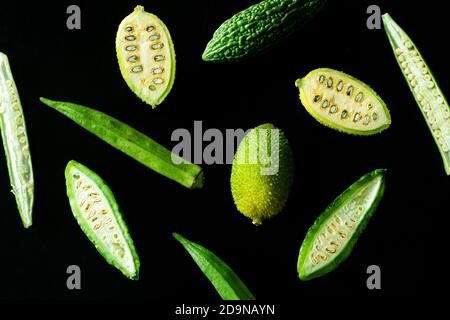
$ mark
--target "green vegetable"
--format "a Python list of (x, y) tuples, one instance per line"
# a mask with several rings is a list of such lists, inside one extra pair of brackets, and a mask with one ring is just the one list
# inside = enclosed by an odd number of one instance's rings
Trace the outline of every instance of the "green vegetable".
[(314, 17), (327, 1), (324, 0), (265, 0), (236, 14), (231, 18), (224, 22), (215, 32), (212, 38), (207, 45), (202, 57), (206, 61), (214, 61), (218, 62), (225, 61), (241, 60), (261, 53), (288, 37), (300, 27)]
[(32, 213), (34, 198), (34, 179), (28, 139), (23, 110), (21, 104), (17, 90), (11, 71), (8, 59), (6, 55), (0, 52), (0, 128), (5, 152), (12, 191), (15, 196), (22, 222), (26, 229), (32, 225)]
[(330, 272), (339, 266), (350, 254), (359, 237), (369, 221), (384, 193), (385, 179), (385, 169), (379, 169), (363, 176), (338, 197), (331, 204), (319, 217), (308, 231), (301, 247), (298, 262), (297, 269), (301, 280), (308, 280), (319, 277)]
[(73, 160), (68, 163), (65, 172), (67, 192), (73, 214), (81, 228), (86, 235), (106, 261), (120, 270), (124, 275), (133, 280), (139, 279), (139, 268), (140, 264), (139, 259), (121, 212), (111, 191), (107, 185), (99, 176), (89, 169), (81, 164)]
[(174, 154), (150, 138), (131, 127), (101, 112), (79, 105), (71, 103), (54, 101), (44, 98), (39, 98), (43, 103), (57, 110), (87, 130), (117, 149), (123, 152), (149, 168), (161, 174), (166, 177), (175, 181), (188, 188), (201, 188), (203, 185), (203, 173), (201, 168), (194, 164), (190, 163)]
[(223, 300), (255, 300), (255, 298), (245, 285), (234, 272), (234, 271), (212, 252), (201, 246), (188, 240), (177, 233), (173, 233), (173, 237), (179, 242), (180, 242), (190, 255), (215, 288)]
[(260, 225), (263, 221), (276, 215), (282, 210), (287, 200), (291, 186), (293, 182), (294, 171), (293, 154), (288, 142), (284, 134), (280, 129), (276, 129), (272, 124), (263, 124), (252, 130), (245, 136), (239, 145), (233, 161), (230, 183), (233, 198), (237, 208), (240, 212), (251, 219), (255, 225)]
[(357, 135), (369, 135), (378, 133), (390, 126), (391, 122), (389, 111), (381, 98), (367, 85), (355, 78), (342, 72), (326, 68), (320, 68), (310, 72), (303, 78), (296, 80), (295, 84), (299, 89), (301, 102), (309, 113), (319, 122), (326, 126), (345, 133)]
[(143, 6), (136, 6), (133, 12), (124, 19), (119, 26), (116, 38), (116, 51), (121, 72), (123, 77), (130, 88), (137, 96), (154, 108), (158, 105), (162, 103), (171, 90), (175, 79), (175, 71), (176, 69), (174, 48), (170, 34), (164, 23), (156, 16), (150, 13), (145, 12)]
[(388, 37), (398, 63), (414, 97), (426, 121), (441, 155), (447, 175), (450, 175), (450, 112), (448, 103), (432, 73), (415, 45), (409, 37), (392, 19), (387, 13), (383, 15), (384, 28)]

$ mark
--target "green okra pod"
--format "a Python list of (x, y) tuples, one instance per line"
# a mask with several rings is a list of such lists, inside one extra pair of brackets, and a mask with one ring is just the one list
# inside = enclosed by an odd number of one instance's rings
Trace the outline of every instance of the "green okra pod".
[(177, 233), (173, 233), (173, 237), (186, 249), (201, 270), (213, 285), (223, 300), (255, 300), (254, 296), (245, 285), (238, 277), (233, 270), (212, 252), (202, 246), (188, 240)]
[(55, 101), (44, 98), (39, 98), (43, 103), (53, 108), (68, 117), (82, 127), (95, 135), (112, 146), (133, 158), (142, 164), (166, 177), (175, 181), (188, 188), (201, 188), (203, 185), (203, 173), (201, 167), (191, 163), (179, 157), (147, 136), (126, 124), (102, 112), (83, 106), (72, 103)]

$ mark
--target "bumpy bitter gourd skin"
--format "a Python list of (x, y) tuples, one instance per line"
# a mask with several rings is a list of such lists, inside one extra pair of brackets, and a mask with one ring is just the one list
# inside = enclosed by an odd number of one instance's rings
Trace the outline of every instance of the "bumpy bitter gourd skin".
[(325, 0), (265, 0), (236, 14), (232, 17), (224, 22), (215, 32), (212, 38), (209, 42), (202, 56), (204, 61), (233, 61), (242, 60), (249, 57), (257, 55), (263, 52), (289, 36), (305, 23), (315, 16), (317, 12), (321, 9), (326, 2)]
[(164, 23), (155, 15), (144, 11), (143, 6), (137, 6), (132, 13), (125, 18), (119, 26), (116, 38), (116, 50), (119, 64), (122, 75), (129, 87), (136, 95), (153, 108), (162, 103), (171, 90), (175, 79), (175, 71), (176, 67), (174, 46), (169, 32)]
[[(250, 131), (242, 140), (237, 149), (233, 162), (230, 182), (232, 195), (237, 209), (245, 216), (252, 219), (253, 224), (260, 225), (263, 221), (275, 216), (282, 211), (288, 198), (294, 177), (294, 167), (293, 154), (288, 141), (283, 132), (272, 124), (263, 124)], [(274, 133), (278, 134), (277, 139), (278, 144), (273, 144), (272, 137)], [(263, 159), (260, 154), (268, 152), (267, 154), (270, 159)], [(273, 172), (269, 172), (270, 168), (276, 169)], [(261, 139), (266, 138), (265, 142)]]
[(15, 196), (22, 222), (25, 228), (32, 226), (32, 212), (34, 200), (34, 178), (30, 152), (26, 127), (23, 110), (14, 80), (12, 75), (7, 56), (0, 52), (0, 127), (8, 168), (12, 191)]
[(317, 121), (330, 128), (353, 135), (370, 135), (378, 133), (389, 127), (391, 123), (391, 119), (389, 111), (381, 97), (376, 94), (376, 92), (367, 85), (355, 78), (343, 72), (327, 68), (320, 68), (312, 71), (303, 78), (297, 79), (295, 83), (299, 90), (300, 99), (303, 105), (310, 115), (314, 117)]
[(413, 95), (426, 121), (441, 155), (445, 170), (447, 175), (450, 175), (450, 107), (445, 97), (427, 64), (416, 46), (411, 39), (389, 15), (384, 13), (383, 17), (384, 28), (398, 63)]
[(342, 262), (348, 258), (361, 234), (375, 211), (383, 195), (385, 186), (385, 169), (378, 169), (363, 176), (332, 202), (328, 208), (319, 216), (309, 230), (301, 246), (298, 261), (297, 268), (300, 280), (308, 280), (322, 276), (337, 268)]
[(104, 181), (95, 173), (83, 165), (73, 160), (68, 163), (65, 173), (67, 192), (73, 214), (81, 228), (99, 252), (109, 263), (117, 268), (127, 277), (133, 280), (139, 279), (139, 272), (140, 262), (134, 244), (116, 201), (110, 189)]

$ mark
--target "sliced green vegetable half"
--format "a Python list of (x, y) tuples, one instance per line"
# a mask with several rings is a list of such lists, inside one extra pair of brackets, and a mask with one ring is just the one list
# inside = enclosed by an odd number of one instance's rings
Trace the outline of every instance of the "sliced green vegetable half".
[(32, 226), (32, 212), (34, 200), (34, 178), (26, 126), (25, 121), (24, 114), (16, 86), (12, 74), (7, 56), (0, 52), (0, 129), (4, 147), (12, 191), (15, 196), (22, 222), (25, 228)]
[(154, 108), (162, 102), (170, 92), (174, 82), (176, 65), (175, 60), (175, 53), (173, 43), (168, 28), (156, 15), (146, 12), (142, 6), (136, 6), (133, 12), (122, 21), (118, 29), (116, 39), (116, 50), (119, 64), (122, 75), (131, 90), (140, 98)]
[(73, 214), (81, 228), (107, 262), (119, 269), (125, 276), (136, 281), (139, 277), (139, 272), (140, 262), (132, 240), (117, 203), (112, 192), (105, 182), (95, 173), (83, 165), (73, 160), (68, 163), (65, 172), (67, 192)]
[(391, 119), (389, 111), (384, 102), (379, 95), (365, 83), (343, 72), (327, 68), (318, 68), (308, 73), (304, 78), (300, 78), (296, 80), (295, 84), (298, 88), (301, 101), (303, 105), (310, 115), (314, 117), (320, 123), (330, 128), (350, 134), (359, 135), (370, 135), (378, 133), (389, 127), (391, 123)]
[(82, 127), (117, 149), (128, 155), (142, 164), (168, 178), (175, 181), (188, 188), (201, 188), (203, 185), (203, 173), (201, 167), (191, 163), (179, 157), (147, 136), (126, 124), (114, 118), (99, 111), (83, 106), (66, 102), (53, 101), (45, 98), (39, 98), (43, 103), (53, 108), (66, 116)]
[(323, 212), (308, 231), (306, 236), (301, 246), (298, 260), (297, 269), (301, 280), (308, 280), (322, 276), (337, 268), (351, 253), (359, 237), (375, 211), (384, 193), (385, 179), (385, 169), (378, 169), (363, 176), (332, 202), (330, 206)]
[(432, 73), (418, 49), (411, 39), (387, 13), (382, 16), (385, 31), (388, 37), (398, 63), (412, 93), (426, 121), (430, 131), (440, 152), (447, 175), (450, 175), (450, 112), (449, 105), (446, 99)]
[(254, 300), (255, 298), (249, 290), (230, 267), (213, 253), (202, 246), (188, 240), (177, 233), (173, 233), (174, 238), (183, 245), (183, 246), (188, 252), (199, 267), (215, 288), (223, 300)]

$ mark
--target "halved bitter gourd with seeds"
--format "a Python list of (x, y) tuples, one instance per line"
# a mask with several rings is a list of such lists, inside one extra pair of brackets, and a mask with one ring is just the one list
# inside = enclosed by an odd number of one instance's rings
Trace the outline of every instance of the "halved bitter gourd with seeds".
[(150, 13), (146, 12), (142, 6), (137, 6), (132, 13), (125, 18), (119, 26), (116, 38), (116, 50), (119, 64), (122, 75), (131, 90), (140, 98), (145, 102), (154, 108), (161, 103), (169, 93), (173, 85), (175, 77), (175, 55), (174, 48), (170, 34), (164, 23), (156, 16)]
[(384, 193), (385, 181), (385, 169), (378, 169), (363, 176), (332, 202), (330, 206), (320, 215), (309, 230), (301, 246), (298, 261), (297, 269), (301, 280), (308, 280), (319, 277), (330, 272), (339, 266), (351, 253), (359, 237), (375, 211)]
[(303, 78), (296, 80), (295, 85), (299, 88), (301, 102), (309, 113), (318, 121), (326, 126), (349, 134), (360, 135), (369, 135), (377, 133), (389, 127), (391, 123), (391, 118), (388, 110), (383, 100), (367, 85), (355, 78), (342, 72), (326, 68), (320, 68), (312, 71)]
[(111, 191), (104, 181), (95, 173), (83, 165), (73, 160), (68, 163), (65, 172), (67, 192), (73, 214), (81, 228), (95, 246), (101, 255), (112, 265), (119, 269), (124, 275), (133, 280), (137, 280), (139, 276), (140, 261), (119, 208)]

